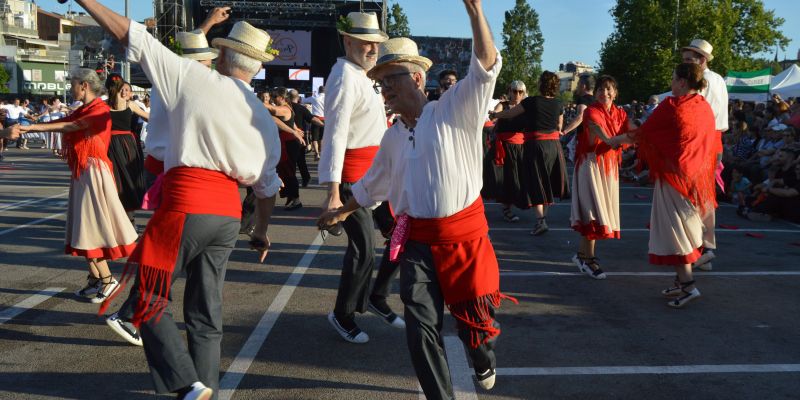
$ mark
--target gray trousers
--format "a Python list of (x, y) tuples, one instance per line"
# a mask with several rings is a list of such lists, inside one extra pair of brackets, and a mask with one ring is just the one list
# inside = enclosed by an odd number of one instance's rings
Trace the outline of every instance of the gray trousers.
[[(240, 221), (234, 218), (223, 216), (190, 214), (186, 216), (178, 257), (172, 277), (172, 284), (181, 275), (186, 275), (186, 283), (183, 295), (183, 313), (187, 333), (188, 347), (170, 311), (174, 290), (169, 293), (169, 304), (158, 322), (154, 318), (142, 324), (140, 332), (154, 385), (158, 393), (174, 392), (198, 381), (213, 389), (215, 400), (219, 389), (219, 367), (223, 329), (222, 314), (222, 293), (227, 262), (238, 237)], [(136, 280), (128, 298), (118, 314), (124, 319), (131, 319), (138, 296), (139, 277), (137, 273)]]
[[(443, 326), (444, 300), (437, 277), (430, 245), (408, 240), (405, 245), (400, 264), (401, 298), (405, 306), (404, 315), (406, 323), (407, 343), (417, 377), (427, 399), (431, 400), (446, 399), (454, 399), (451, 379), (440, 332)], [(496, 366), (494, 350), (496, 337), (474, 349), (469, 346), (470, 332), (459, 320), (457, 324), (459, 338), (465, 343), (474, 369), (481, 372)], [(489, 312), (494, 319), (494, 308)], [(499, 326), (495, 320), (495, 326)]]
[[(370, 291), (370, 284), (375, 263), (374, 249), (376, 244), (374, 232), (373, 211), (362, 207), (349, 216), (342, 224), (348, 238), (348, 244), (345, 252), (334, 311), (337, 316), (350, 316), (356, 312), (362, 313), (366, 311), (370, 296), (384, 300), (388, 297), (391, 281), (397, 274), (398, 263), (389, 263), (386, 251), (374, 284)], [(352, 197), (351, 184), (343, 182), (340, 186), (340, 199), (344, 204)]]

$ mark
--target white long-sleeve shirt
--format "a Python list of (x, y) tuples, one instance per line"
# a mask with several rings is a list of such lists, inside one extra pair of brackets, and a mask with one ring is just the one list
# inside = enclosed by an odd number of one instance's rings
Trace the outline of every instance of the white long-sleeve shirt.
[(167, 118), (168, 145), (164, 156), (165, 170), (178, 166), (197, 167), (221, 172), (247, 186), (252, 186), (257, 196), (262, 198), (275, 195), (282, 184), (275, 169), (280, 158), (280, 142), (276, 125), (248, 84), (238, 79), (222, 75), (195, 61), (182, 58), (172, 52), (147, 33), (143, 25), (131, 21), (129, 31), (128, 59), (133, 62), (139, 62), (147, 76), (160, 95)]
[(325, 118), (324, 110), (325, 104), (325, 93), (320, 93), (308, 98), (304, 98), (302, 101), (303, 104), (311, 104), (311, 112), (313, 116)]
[(155, 87), (151, 92), (151, 98), (150, 117), (147, 129), (148, 133), (144, 140), (145, 148), (147, 154), (160, 161), (164, 161), (166, 150), (168, 146), (169, 133), (168, 135), (169, 125), (169, 119), (160, 96), (157, 89)]
[(322, 184), (330, 182), (340, 182), (346, 150), (380, 145), (383, 136), (387, 127), (383, 98), (373, 88), (374, 82), (367, 77), (365, 70), (358, 65), (340, 57), (327, 79), (325, 102), (325, 133), (322, 140), (322, 148), (319, 163), (319, 182)]
[(366, 175), (353, 186), (352, 191), (357, 202), (363, 206), (388, 199), (396, 214), (405, 214), (417, 218), (438, 218), (451, 216), (471, 205), (478, 197), (483, 184), (482, 179), (483, 148), (482, 131), (485, 114), (493, 93), (502, 62), (498, 51), (497, 62), (488, 72), (473, 53), (468, 75), (443, 94), (440, 100), (428, 103), (423, 109), (415, 128), (411, 131), (401, 122), (394, 124), (385, 134), (378, 153)]
[(728, 130), (728, 118), (729, 120), (728, 105), (729, 100), (726, 82), (720, 75), (707, 68), (703, 71), (703, 76), (707, 82), (707, 87), (703, 90), (700, 93), (711, 106), (715, 119), (715, 124), (716, 130), (724, 132)]

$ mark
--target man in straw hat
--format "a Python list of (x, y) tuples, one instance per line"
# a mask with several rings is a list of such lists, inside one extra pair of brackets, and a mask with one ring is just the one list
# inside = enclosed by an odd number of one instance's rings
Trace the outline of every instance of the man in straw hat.
[[(151, 104), (149, 124), (149, 133), (144, 140), (147, 156), (144, 163), (147, 185), (149, 189), (164, 172), (164, 158), (168, 146), (169, 134), (169, 119), (157, 87), (151, 91)], [(196, 61), (211, 69), (213, 59), (217, 59), (219, 51), (210, 47), (205, 35), (213, 26), (225, 22), (229, 17), (230, 7), (218, 7), (213, 10), (197, 30), (189, 32), (180, 32), (176, 34), (176, 40), (180, 47), (182, 57)], [(116, 333), (131, 344), (142, 346), (141, 337), (136, 327), (130, 322), (134, 316), (136, 296), (131, 296), (122, 306), (119, 310), (106, 318), (107, 325)], [(150, 194), (160, 190), (160, 180), (157, 186)], [(149, 203), (150, 195), (145, 196), (145, 203)]]
[[(366, 74), (375, 64), (378, 52), (378, 44), (387, 40), (388, 36), (379, 28), (377, 16), (373, 13), (353, 12), (339, 22), (339, 32), (342, 36), (346, 56), (338, 59), (328, 78), (325, 101), (326, 131), (323, 137), (319, 166), (319, 182), (328, 186), (328, 197), (322, 208), (326, 210), (336, 210), (352, 197), (351, 186), (360, 179), (372, 163), (387, 126), (383, 101), (380, 94), (374, 90), (372, 81)], [(333, 310), (328, 316), (329, 322), (344, 340), (353, 343), (367, 343), (369, 336), (359, 328), (354, 317), (356, 312), (363, 313), (368, 309), (382, 317), (388, 324), (402, 329), (405, 322), (390, 309), (386, 301), (389, 292), (391, 279), (396, 275), (396, 264), (383, 263), (371, 292), (370, 283), (375, 263), (374, 251), (375, 239), (373, 219), (372, 203), (360, 208), (342, 225), (348, 237), (348, 246), (345, 253), (336, 302)]]
[[(263, 261), (268, 251), (267, 225), (280, 183), (275, 170), (281, 153), (276, 126), (248, 84), (264, 63), (275, 58), (269, 51), (270, 38), (268, 34), (244, 22), (237, 22), (227, 38), (218, 38), (212, 43), (220, 52), (215, 72), (195, 61), (179, 57), (147, 33), (144, 26), (119, 15), (94, 0), (77, 0), (114, 39), (128, 45), (128, 59), (139, 63), (161, 97), (164, 109), (171, 117), (165, 125), (169, 136), (164, 162), (165, 173), (160, 203), (126, 268), (139, 267), (132, 292), (136, 306), (132, 322), (140, 328), (145, 351), (156, 390), (160, 393), (173, 392), (185, 399), (210, 399), (218, 385), (222, 330), (222, 290), (227, 260), (237, 240), (241, 210), (238, 184), (252, 186), (259, 199), (257, 206), (259, 218), (251, 242)], [(187, 278), (183, 305), (188, 341), (188, 348), (168, 308), (172, 298), (170, 286), (178, 276), (185, 273)]]
[[(717, 173), (718, 176), (722, 168), (721, 160), (722, 152), (722, 133), (728, 130), (728, 97), (727, 86), (723, 77), (708, 68), (708, 62), (713, 61), (713, 46), (703, 39), (693, 39), (689, 46), (681, 48), (683, 62), (699, 64), (703, 70), (703, 76), (707, 83), (707, 87), (700, 92), (711, 106), (715, 119), (716, 130), (719, 137), (718, 144), (718, 152), (720, 161)], [(704, 249), (702, 255), (692, 266), (708, 271), (712, 270), (712, 261), (715, 257), (714, 251), (716, 247), (715, 230), (715, 208), (709, 206), (702, 218), (704, 223), (703, 245)]]
[(388, 199), (398, 217), (391, 241), (391, 256), (400, 260), (401, 297), (405, 306), (407, 344), (420, 384), (428, 399), (452, 399), (454, 395), (440, 335), (445, 304), (456, 319), (460, 338), (468, 347), (479, 384), (486, 389), (492, 388), (495, 380), (494, 342), (500, 331), (493, 314), (504, 296), (500, 293), (498, 263), (488, 236), (488, 227), (481, 198), (482, 126), (501, 66), (501, 61), (483, 12), (480, 0), (464, 0), (473, 31), (474, 48), (468, 75), (443, 94), (439, 101), (428, 102), (424, 92), (426, 75), (432, 61), (418, 55), (417, 45), (408, 38), (394, 38), (382, 44), (377, 65), (368, 73), (382, 88), (383, 97), (390, 108), (401, 115), (400, 122), (393, 125), (384, 136), (379, 151), (366, 175), (352, 187), (353, 196), (341, 209), (327, 212), (317, 221), (321, 228), (344, 220), (362, 205)]

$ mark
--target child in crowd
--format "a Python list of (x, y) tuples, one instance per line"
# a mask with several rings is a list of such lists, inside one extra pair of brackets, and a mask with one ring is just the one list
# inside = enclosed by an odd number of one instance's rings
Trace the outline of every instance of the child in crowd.
[(746, 204), (746, 198), (751, 194), (751, 183), (742, 173), (738, 168), (734, 167), (732, 171), (731, 194), (733, 202), (738, 205), (737, 215), (744, 216), (744, 212)]

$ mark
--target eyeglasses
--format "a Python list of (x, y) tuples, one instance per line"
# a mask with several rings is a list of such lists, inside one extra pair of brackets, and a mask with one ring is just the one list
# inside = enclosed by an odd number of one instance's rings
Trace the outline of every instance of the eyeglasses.
[(512, 93), (519, 94), (525, 94), (525, 90), (511, 90), (510, 92)]
[(383, 77), (381, 80), (375, 81), (373, 87), (376, 93), (380, 94), (382, 89), (384, 90), (388, 89), (391, 90), (393, 86), (397, 83), (399, 77), (407, 75), (413, 75), (413, 72), (402, 72), (400, 73), (390, 74)]

